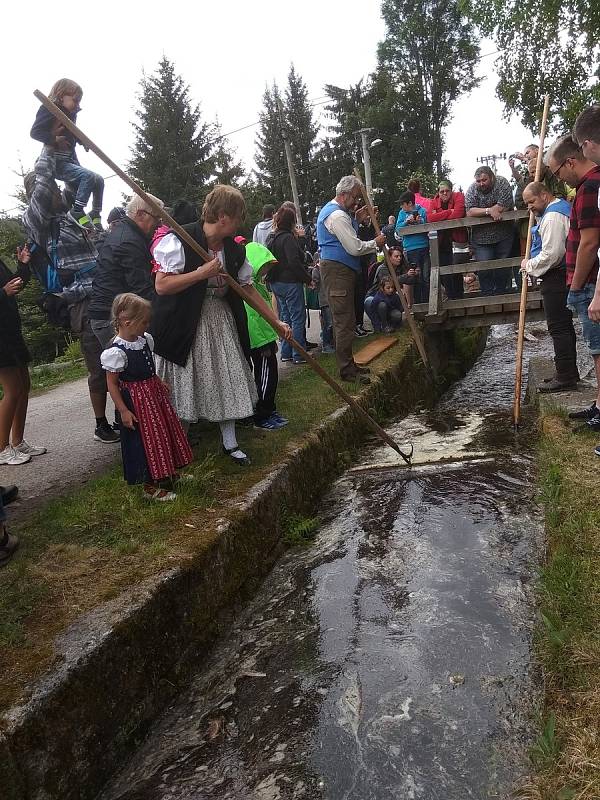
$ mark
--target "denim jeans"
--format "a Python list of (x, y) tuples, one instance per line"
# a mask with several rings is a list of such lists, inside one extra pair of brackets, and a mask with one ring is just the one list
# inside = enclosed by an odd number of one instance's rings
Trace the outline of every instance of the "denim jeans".
[(375, 332), (381, 332), (382, 328), (381, 322), (375, 306), (374, 305), (374, 295), (370, 295), (365, 298), (364, 306), (364, 310), (372, 324), (373, 328)]
[[(487, 295), (503, 294), (509, 291), (511, 287), (512, 275), (512, 270), (509, 268), (502, 268), (483, 271), (478, 273), (479, 282), (482, 294)], [(475, 256), (476, 261), (490, 261), (509, 257), (512, 249), (514, 237), (513, 235), (493, 244), (477, 244), (473, 242), (472, 246)]]
[(330, 307), (329, 306), (320, 307), (321, 338), (322, 347), (333, 348), (334, 344), (333, 329), (333, 320)]
[(567, 298), (567, 304), (578, 316), (581, 322), (583, 336), (592, 356), (596, 356), (600, 355), (600, 323), (593, 322), (588, 315), (588, 308), (594, 296), (595, 290), (595, 284), (587, 284), (580, 290), (569, 290)]
[(76, 188), (75, 203), (84, 209), (93, 193), (92, 210), (98, 213), (102, 210), (104, 186), (104, 181), (101, 176), (80, 166), (77, 162), (68, 157), (57, 155), (56, 162), (56, 177)]
[(430, 268), (430, 254), (428, 248), (419, 248), (414, 250), (405, 251), (406, 259), (412, 268), (420, 268), (420, 275), (419, 279), (414, 286), (414, 299), (415, 303), (429, 303)]
[[(300, 283), (271, 282), (270, 286), (276, 298), (279, 316), (280, 320), (291, 327), (294, 339), (304, 348), (306, 347), (305, 332), (305, 306), (304, 285)], [(281, 340), (281, 359), (288, 359), (292, 357), (292, 347), (287, 341)], [(293, 357), (294, 361), (302, 359), (302, 355), (293, 349)]]

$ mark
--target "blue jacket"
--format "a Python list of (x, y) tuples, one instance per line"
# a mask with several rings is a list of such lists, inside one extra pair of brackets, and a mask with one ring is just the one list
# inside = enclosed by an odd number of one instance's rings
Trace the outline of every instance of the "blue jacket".
[[(429, 244), (427, 233), (419, 233), (412, 235), (404, 235), (400, 237), (405, 251), (410, 251), (424, 248), (428, 248)], [(412, 216), (412, 211), (410, 214), (400, 209), (397, 214), (396, 231), (401, 228), (406, 226), (407, 219)], [(415, 204), (415, 211), (417, 211), (424, 225), (427, 221), (426, 210), (418, 204)]]

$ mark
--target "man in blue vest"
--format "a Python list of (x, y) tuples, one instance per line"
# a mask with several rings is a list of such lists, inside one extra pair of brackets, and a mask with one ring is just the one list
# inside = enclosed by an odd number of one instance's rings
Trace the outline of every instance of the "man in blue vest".
[(576, 360), (576, 338), (571, 311), (567, 306), (566, 264), (565, 260), (566, 240), (568, 234), (571, 205), (565, 200), (554, 197), (543, 182), (531, 182), (523, 189), (523, 199), (528, 209), (536, 215), (537, 223), (532, 229), (532, 240), (530, 258), (522, 261), (521, 270), (541, 281), (541, 292), (548, 329), (553, 341), (555, 368), (555, 375), (540, 387), (539, 391), (544, 393), (557, 392), (576, 387), (579, 377)]
[(354, 303), (355, 284), (361, 270), (360, 257), (374, 252), (385, 244), (385, 235), (381, 234), (371, 241), (361, 241), (358, 236), (358, 224), (368, 218), (367, 208), (358, 210), (354, 218), (351, 214), (358, 206), (362, 198), (362, 185), (355, 176), (345, 176), (338, 182), (335, 198), (322, 208), (317, 218), (317, 236), (319, 248), (321, 277), (332, 314), (336, 349), (336, 356), (340, 377), (344, 380), (368, 383), (367, 368), (359, 367), (354, 361), (352, 350), (356, 323)]

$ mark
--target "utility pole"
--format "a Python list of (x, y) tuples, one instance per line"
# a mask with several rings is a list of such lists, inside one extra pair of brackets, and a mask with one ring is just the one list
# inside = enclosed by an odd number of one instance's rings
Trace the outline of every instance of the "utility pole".
[(496, 164), (497, 160), (506, 160), (506, 153), (499, 153), (501, 154), (496, 154), (481, 156), (476, 159), (476, 162), (481, 164), (490, 165), (494, 173), (496, 173)]
[(373, 195), (372, 190), (372, 183), (371, 168), (369, 150), (368, 134), (372, 133), (373, 128), (363, 128), (356, 132), (360, 134), (362, 146), (364, 171), (365, 175), (365, 186), (370, 199), (372, 200)]
[(293, 199), (296, 208), (297, 220), (297, 224), (302, 225), (302, 216), (298, 192), (297, 188), (295, 171), (294, 169), (290, 144), (286, 131), (282, 105), (280, 99), (277, 100), (280, 121), (280, 125), (282, 137), (284, 144)]

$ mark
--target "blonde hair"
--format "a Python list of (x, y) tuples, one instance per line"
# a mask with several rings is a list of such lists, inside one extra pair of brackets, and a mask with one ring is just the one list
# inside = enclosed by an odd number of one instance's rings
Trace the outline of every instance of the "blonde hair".
[(224, 214), (232, 218), (239, 217), (242, 221), (245, 219), (246, 209), (245, 202), (243, 196), (239, 190), (233, 187), (225, 185), (217, 185), (213, 189), (207, 196), (202, 207), (201, 218), (203, 222), (212, 223), (217, 223), (220, 214)]
[(48, 96), (51, 101), (55, 103), (60, 103), (65, 95), (72, 95), (81, 99), (83, 94), (83, 91), (79, 84), (72, 80), (67, 78), (63, 78), (55, 82), (50, 91)]
[(133, 293), (123, 293), (116, 296), (113, 302), (111, 312), (111, 321), (116, 334), (124, 320), (131, 321), (138, 321), (151, 316), (151, 303), (147, 300)]
[[(126, 212), (127, 216), (133, 219), (139, 211), (146, 211), (150, 213), (154, 213), (152, 209), (140, 195), (134, 194), (127, 204), (126, 207)], [(156, 203), (160, 208), (164, 208), (164, 202), (157, 197), (149, 193), (146, 193), (148, 197)]]

